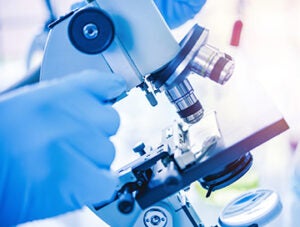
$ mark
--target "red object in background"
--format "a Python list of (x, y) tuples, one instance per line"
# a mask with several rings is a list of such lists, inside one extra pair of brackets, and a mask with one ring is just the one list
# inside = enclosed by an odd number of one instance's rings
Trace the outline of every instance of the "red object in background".
[(234, 24), (233, 28), (232, 33), (230, 44), (230, 45), (235, 46), (239, 46), (240, 40), (243, 24), (241, 20), (237, 20)]

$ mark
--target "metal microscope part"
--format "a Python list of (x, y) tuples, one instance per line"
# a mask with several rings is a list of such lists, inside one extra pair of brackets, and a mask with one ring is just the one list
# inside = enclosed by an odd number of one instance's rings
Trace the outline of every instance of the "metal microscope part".
[(279, 215), (282, 210), (282, 204), (279, 195), (275, 192), (271, 190), (265, 189), (257, 189), (245, 193), (232, 200), (226, 207), (224, 207), (219, 217), (219, 224), (223, 227), (234, 227), (249, 226), (253, 227), (258, 226), (264, 226), (273, 220)]
[(220, 84), (224, 84), (231, 77), (234, 68), (234, 64), (230, 56), (221, 52), (217, 49), (207, 44), (206, 43), (208, 36), (208, 30), (197, 25), (195, 25), (180, 43), (181, 49), (175, 58), (165, 67), (161, 70), (150, 75), (147, 79), (159, 90), (163, 90), (166, 94), (170, 101), (170, 102), (174, 104), (180, 116), (186, 123), (193, 124), (199, 121), (203, 116), (204, 109), (194, 94), (194, 91), (187, 78), (188, 75), (194, 72), (203, 77), (208, 77), (212, 80)]
[(87, 8), (77, 11), (72, 18), (69, 24), (68, 32), (70, 40), (74, 46), (76, 48), (80, 51), (87, 54), (97, 54), (101, 53), (109, 47), (113, 40), (115, 35), (115, 31), (113, 23), (109, 16), (102, 10), (98, 9), (94, 7), (87, 7)]
[(225, 83), (229, 80), (233, 73), (234, 68), (234, 64), (231, 57), (228, 55), (221, 52), (217, 49), (207, 44), (202, 47), (201, 48), (196, 55), (190, 65), (190, 69), (197, 74), (203, 76), (203, 77), (207, 77), (216, 82), (223, 85)]
[(166, 213), (169, 213), (160, 208), (150, 208), (144, 215), (144, 219), (143, 217), (144, 225), (147, 227), (154, 227), (158, 226), (159, 227), (164, 227), (167, 225), (168, 221), (168, 219)]
[(165, 86), (170, 87), (176, 85), (175, 82), (178, 82), (178, 80), (184, 80), (185, 78), (190, 72), (188, 69), (188, 66), (199, 49), (206, 42), (207, 36), (207, 30), (197, 25), (195, 25), (188, 33), (185, 37), (180, 43), (181, 48), (179, 52), (174, 59), (167, 64), (164, 68), (159, 71), (152, 74), (147, 79), (152, 82), (157, 89), (164, 88)]
[[(222, 170), (236, 160), (242, 159), (247, 160), (242, 167), (242, 170), (247, 170), (250, 165), (246, 164), (252, 161), (252, 157), (250, 158), (246, 154), (253, 149), (277, 135), (288, 129), (288, 126), (283, 118), (277, 121), (258, 129), (254, 134), (244, 134), (242, 138), (237, 139), (234, 143), (218, 146), (204, 159), (190, 166), (188, 166), (183, 170), (179, 171), (181, 178), (181, 184), (173, 187), (168, 190), (165, 190), (165, 185), (161, 184), (153, 187), (146, 185), (138, 191), (135, 198), (137, 202), (142, 209), (146, 208), (180, 190), (189, 186), (193, 182)], [(156, 155), (156, 161), (159, 154), (162, 155), (161, 150), (153, 153), (153, 159)], [(139, 165), (131, 167), (133, 172), (140, 168)], [(166, 155), (172, 156), (172, 151), (169, 151)], [(147, 159), (147, 163), (154, 163)], [(245, 154), (247, 157), (248, 158), (244, 159)]]
[(162, 141), (170, 146), (170, 149), (173, 150), (174, 155), (174, 159), (179, 168), (183, 170), (197, 162), (199, 162), (204, 158), (208, 156), (209, 154), (222, 139), (218, 123), (217, 116), (215, 111), (206, 111), (206, 112), (201, 121), (196, 124), (189, 125), (181, 123), (175, 124), (170, 127), (166, 128), (163, 132), (163, 137)]
[[(234, 68), (234, 64), (233, 60), (231, 56), (208, 44), (207, 43), (209, 32), (207, 29), (203, 28), (196, 24), (193, 27), (180, 43), (180, 46), (190, 46), (190, 50), (183, 63), (181, 61), (182, 72), (187, 69), (194, 72), (199, 75), (203, 77), (207, 77), (216, 82), (222, 84), (229, 80), (233, 73)], [(176, 76), (176, 74), (172, 74), (173, 80), (177, 78), (180, 74), (178, 71)], [(172, 81), (166, 82), (168, 83), (173, 82)]]
[(194, 91), (190, 83), (187, 79), (186, 79), (182, 81), (182, 82), (175, 86), (165, 91), (166, 96), (167, 96), (171, 103), (173, 103), (177, 110), (177, 112), (182, 119), (186, 122), (191, 124), (195, 123), (200, 119), (201, 119), (204, 113), (204, 110), (201, 104), (197, 98), (194, 93)]
[(134, 205), (135, 203), (133, 195), (129, 187), (125, 187), (122, 193), (120, 193), (118, 203), (118, 208), (120, 212), (126, 214), (131, 213), (134, 208)]
[[(127, 92), (136, 87), (140, 87), (144, 91), (149, 102), (153, 106), (157, 106), (157, 101), (153, 92), (163, 90), (176, 109), (179, 115), (184, 121), (190, 124), (194, 124), (202, 118), (204, 111), (201, 104), (195, 95), (192, 86), (186, 77), (193, 72), (202, 72), (202, 61), (211, 61), (210, 57), (215, 55), (213, 63), (219, 66), (211, 69), (211, 63), (203, 62), (208, 64), (208, 71), (212, 71), (213, 79), (223, 81), (227, 80), (231, 67), (225, 72), (220, 69), (228, 67), (224, 60), (218, 60), (221, 54), (214, 54), (219, 52), (214, 50), (201, 55), (201, 47), (205, 45), (208, 35), (208, 31), (200, 26), (195, 25), (180, 44), (175, 40), (152, 1), (144, 1), (132, 0), (121, 3), (117, 0), (96, 0), (60, 18), (49, 26), (50, 30), (41, 69), (41, 80), (47, 80), (61, 77), (87, 69), (94, 69), (106, 73), (115, 73), (123, 76), (127, 84)], [(147, 76), (156, 89), (149, 89), (146, 80)], [(144, 20), (135, 20), (140, 16)], [(155, 40), (150, 36), (155, 33)], [(58, 55), (57, 50), (63, 50)], [(147, 21), (152, 21), (150, 25)]]
[(207, 189), (208, 190), (206, 196), (207, 197), (209, 197), (212, 191), (223, 188), (233, 183), (246, 174), (252, 165), (253, 159), (251, 153), (248, 152), (243, 156), (224, 167), (224, 169), (218, 171), (207, 176), (203, 177), (198, 180), (203, 188)]
[[(250, 109), (252, 112), (243, 115), (245, 110), (240, 108), (240, 105), (236, 105), (237, 110), (232, 106), (231, 108), (237, 112), (241, 118), (237, 120), (236, 118), (228, 124), (228, 118), (225, 114), (226, 110), (221, 102), (216, 110), (218, 114), (217, 127), (210, 123), (204, 124), (206, 121), (206, 117), (196, 124), (190, 125), (184, 124), (166, 128), (163, 133), (162, 145), (147, 152), (146, 146), (140, 145), (134, 150), (141, 151), (142, 155), (138, 159), (122, 168), (119, 172), (120, 185), (116, 188), (116, 192), (123, 193), (127, 187), (133, 194), (135, 203), (132, 212), (127, 214), (121, 213), (117, 205), (125, 201), (126, 210), (132, 207), (132, 200), (120, 196), (111, 201), (104, 206), (91, 208), (99, 217), (112, 226), (119, 226), (120, 223), (127, 227), (136, 226), (145, 226), (143, 221), (144, 215), (147, 211), (158, 206), (165, 208), (162, 204), (172, 205), (172, 217), (177, 219), (173, 223), (175, 227), (186, 226), (201, 226), (202, 222), (195, 222), (199, 225), (191, 225), (192, 222), (179, 222), (179, 220), (196, 220), (195, 216), (191, 216), (191, 212), (182, 212), (186, 209), (178, 204), (178, 200), (175, 196), (190, 186), (193, 182), (197, 181), (201, 178), (208, 178), (208, 176), (216, 175), (228, 167), (237, 168), (243, 171), (248, 169), (250, 163), (252, 158), (248, 152), (263, 143), (278, 135), (289, 128), (288, 126), (278, 111), (271, 108), (265, 96), (258, 92), (252, 95), (250, 100), (256, 101), (258, 96), (265, 105), (258, 109)], [(219, 143), (201, 158), (197, 159), (199, 154), (196, 152), (202, 150), (203, 145), (194, 143), (197, 141), (204, 141), (212, 135), (219, 137), (218, 134), (222, 135), (221, 143)], [(182, 150), (177, 154), (186, 155), (192, 147), (196, 153), (186, 157), (179, 162), (179, 156), (175, 156), (178, 150)], [(220, 183), (219, 179), (227, 178), (233, 172), (229, 171), (224, 171), (224, 175), (215, 178), (217, 183)], [(243, 91), (247, 90), (252, 91), (251, 83), (245, 83)], [(165, 187), (169, 184), (168, 176), (170, 170), (172, 187)], [(258, 110), (261, 118), (263, 116), (263, 121), (257, 119)], [(238, 178), (232, 177), (233, 181), (225, 181), (231, 183)], [(228, 100), (223, 100), (226, 105)], [(159, 220), (154, 217), (153, 221)], [(245, 127), (250, 124), (252, 127)], [(160, 167), (165, 169), (160, 171)], [(129, 200), (129, 206), (126, 205)], [(171, 166), (167, 165), (172, 162)], [(164, 171), (165, 173), (159, 174)]]

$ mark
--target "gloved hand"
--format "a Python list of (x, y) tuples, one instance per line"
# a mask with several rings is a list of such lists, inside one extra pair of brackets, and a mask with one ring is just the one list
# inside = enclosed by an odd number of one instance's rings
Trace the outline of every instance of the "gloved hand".
[(206, 0), (154, 0), (160, 11), (170, 28), (175, 28), (181, 25), (187, 21), (188, 20), (193, 18), (200, 10), (204, 4), (205, 4)]
[(80, 208), (84, 205), (98, 203), (111, 198), (118, 180), (110, 171), (110, 165), (114, 158), (115, 150), (113, 145), (108, 138), (115, 134), (119, 126), (119, 116), (107, 101), (119, 96), (126, 88), (126, 83), (120, 76), (89, 71), (85, 71), (79, 74), (25, 88), (0, 97), (0, 225), (5, 226), (42, 218), (53, 216)]

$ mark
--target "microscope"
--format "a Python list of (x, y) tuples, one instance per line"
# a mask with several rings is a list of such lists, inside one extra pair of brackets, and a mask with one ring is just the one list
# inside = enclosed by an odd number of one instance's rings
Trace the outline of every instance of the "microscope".
[[(204, 226), (199, 216), (186, 197), (185, 192), (193, 182), (198, 181), (207, 191), (207, 197), (214, 191), (226, 187), (240, 178), (249, 170), (253, 162), (251, 150), (286, 130), (288, 126), (282, 117), (276, 114), (267, 122), (262, 123), (254, 129), (246, 127), (243, 133), (234, 134), (223, 129), (222, 122), (217, 116), (221, 112), (215, 111), (206, 111), (196, 96), (188, 77), (193, 74), (208, 78), (221, 85), (227, 82), (233, 74), (234, 66), (233, 59), (227, 54), (208, 44), (208, 30), (195, 24), (179, 43), (175, 40), (162, 16), (152, 0), (89, 0), (81, 7), (72, 11), (51, 24), (40, 73), (40, 80), (50, 80), (87, 69), (94, 69), (98, 71), (123, 75), (127, 85), (127, 92), (111, 102), (117, 102), (127, 96), (129, 91), (135, 88), (141, 88), (151, 106), (157, 106), (157, 93), (164, 93), (179, 115), (180, 120), (162, 130), (162, 139), (158, 147), (147, 147), (142, 143), (133, 149), (141, 157), (118, 170), (119, 181), (113, 200), (88, 206), (92, 211), (111, 226), (144, 226), (148, 227), (165, 226)], [(255, 201), (274, 199), (274, 194), (267, 191), (256, 191), (234, 203), (225, 212), (218, 222), (223, 226), (249, 226), (263, 224), (265, 219), (261, 220), (261, 212), (246, 222), (233, 223), (228, 220), (238, 214), (232, 211), (243, 204), (253, 212)], [(275, 194), (274, 206), (268, 208), (268, 219), (277, 215), (280, 210), (280, 203)], [(265, 208), (260, 211), (267, 213)]]

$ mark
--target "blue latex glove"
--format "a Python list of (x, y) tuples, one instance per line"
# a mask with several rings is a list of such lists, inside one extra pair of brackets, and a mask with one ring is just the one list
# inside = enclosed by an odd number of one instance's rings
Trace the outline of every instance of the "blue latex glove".
[(193, 18), (200, 10), (203, 6), (205, 4), (206, 0), (154, 0), (160, 11), (170, 28), (175, 28), (181, 25), (187, 21), (188, 20)]
[(114, 158), (115, 150), (109, 138), (116, 133), (119, 126), (119, 117), (116, 111), (106, 101), (115, 98), (126, 90), (126, 82), (119, 76), (111, 74), (103, 74), (93, 71), (86, 71), (76, 75), (66, 77), (61, 80), (43, 83), (25, 88), (0, 97), (0, 225), (5, 226), (53, 216), (80, 208), (84, 205), (98, 203), (111, 198), (118, 180), (110, 171), (110, 165)]

